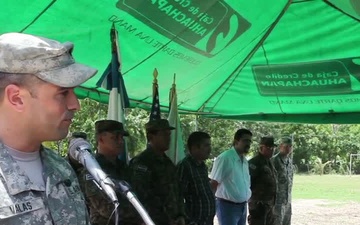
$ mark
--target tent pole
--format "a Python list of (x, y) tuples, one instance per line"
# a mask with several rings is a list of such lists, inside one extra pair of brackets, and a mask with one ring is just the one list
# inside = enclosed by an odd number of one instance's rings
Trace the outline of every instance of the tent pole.
[(195, 131), (198, 131), (199, 127), (198, 129), (198, 116), (199, 115), (195, 114)]

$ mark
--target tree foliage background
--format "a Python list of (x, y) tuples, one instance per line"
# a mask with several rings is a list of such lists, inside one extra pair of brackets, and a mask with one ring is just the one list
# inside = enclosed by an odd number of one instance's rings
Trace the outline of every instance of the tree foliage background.
[[(331, 174), (335, 173), (342, 174), (349, 174), (349, 161), (351, 153), (360, 153), (360, 125), (352, 125), (324, 124), (323, 125), (305, 124), (276, 123), (260, 122), (237, 121), (205, 118), (194, 115), (180, 115), (181, 119), (183, 135), (185, 142), (189, 134), (195, 130), (199, 130), (207, 132), (212, 136), (212, 148), (211, 159), (207, 162), (211, 168), (212, 159), (231, 146), (233, 136), (236, 130), (240, 128), (246, 128), (251, 130), (254, 135), (249, 158), (256, 154), (258, 147), (258, 142), (261, 136), (271, 135), (278, 139), (282, 136), (289, 136), (293, 138), (294, 142), (293, 147), (294, 151), (293, 155), (293, 159), (297, 172), (302, 173)], [(107, 105), (96, 102), (89, 99), (81, 100), (81, 109), (76, 115), (70, 128), (70, 132), (83, 131), (87, 133), (90, 141), (94, 144), (94, 124), (96, 120), (105, 119), (107, 115)], [(127, 141), (130, 156), (133, 157), (144, 149), (146, 144), (146, 140), (144, 128), (144, 124), (148, 121), (149, 113), (140, 109), (128, 109), (126, 112), (126, 128), (131, 134)], [(52, 148), (62, 155), (66, 155), (68, 147), (68, 139), (60, 141), (43, 143), (48, 147)], [(360, 174), (360, 158), (354, 157), (352, 165), (352, 173)], [(163, 118), (168, 117), (164, 113)]]

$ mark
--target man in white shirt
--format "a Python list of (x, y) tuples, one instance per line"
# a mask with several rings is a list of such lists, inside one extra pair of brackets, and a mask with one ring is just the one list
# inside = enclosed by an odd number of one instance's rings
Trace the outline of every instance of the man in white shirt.
[(233, 147), (225, 151), (216, 158), (210, 176), (211, 182), (216, 198), (216, 214), (220, 225), (245, 225), (247, 216), (247, 202), (251, 196), (250, 183), (250, 178), (248, 162), (245, 156), (249, 151), (252, 140), (252, 132), (246, 129), (238, 129), (234, 136)]

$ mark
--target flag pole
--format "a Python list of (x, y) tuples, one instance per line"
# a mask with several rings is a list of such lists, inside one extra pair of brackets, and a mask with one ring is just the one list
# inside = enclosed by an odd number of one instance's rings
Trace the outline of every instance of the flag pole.
[[(174, 155), (174, 159), (177, 159), (178, 157), (178, 151), (177, 147), (178, 139), (178, 124), (176, 121), (175, 126), (175, 131), (174, 129), (175, 134), (174, 150), (175, 149)], [(171, 103), (176, 102), (174, 101), (175, 99), (173, 98), (177, 97), (176, 94), (176, 73), (174, 73), (173, 80), (172, 89), (173, 89), (172, 91), (173, 95), (172, 93)], [(178, 107), (173, 105), (173, 106), (170, 107)], [(175, 164), (177, 163), (175, 162), (174, 162)], [(171, 108), (170, 109), (171, 111)], [(177, 121), (177, 118), (176, 119)]]
[(158, 76), (158, 72), (156, 68), (154, 68), (153, 75), (154, 79), (153, 80), (152, 90), (153, 92), (152, 99), (152, 103), (150, 116), (149, 121), (161, 119), (160, 104), (158, 87), (158, 82), (157, 78)]
[(153, 98), (155, 96), (155, 92), (158, 84), (157, 78), (158, 76), (158, 72), (156, 68), (154, 68), (153, 75), (154, 79), (153, 80)]

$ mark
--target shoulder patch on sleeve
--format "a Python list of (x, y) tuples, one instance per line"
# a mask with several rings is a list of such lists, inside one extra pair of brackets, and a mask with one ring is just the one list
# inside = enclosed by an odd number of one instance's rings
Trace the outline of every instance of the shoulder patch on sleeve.
[(141, 172), (148, 172), (148, 167), (144, 165), (140, 165), (142, 164), (138, 165), (135, 167), (135, 169), (136, 171)]
[(94, 179), (92, 175), (87, 173), (85, 176), (85, 178), (87, 181), (91, 180), (95, 180)]
[(249, 164), (250, 169), (256, 170), (254, 169), (258, 168), (253, 164)]

